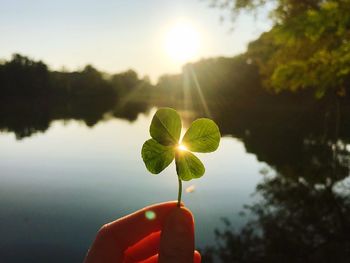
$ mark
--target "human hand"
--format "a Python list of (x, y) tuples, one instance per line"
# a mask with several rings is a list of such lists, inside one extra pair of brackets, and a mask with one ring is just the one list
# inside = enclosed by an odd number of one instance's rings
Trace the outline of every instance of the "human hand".
[(99, 231), (85, 259), (85, 263), (132, 263), (136, 262), (143, 263), (153, 263), (157, 262), (164, 263), (201, 263), (201, 257), (199, 252), (194, 250), (194, 222), (192, 214), (189, 210), (183, 207), (177, 207), (177, 202), (166, 202), (146, 207), (131, 214), (103, 226)]

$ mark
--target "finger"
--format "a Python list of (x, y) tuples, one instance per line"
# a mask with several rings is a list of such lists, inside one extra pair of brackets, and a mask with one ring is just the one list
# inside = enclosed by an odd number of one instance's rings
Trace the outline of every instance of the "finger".
[[(153, 256), (145, 260), (138, 262), (139, 263), (158, 263), (158, 254)], [(194, 263), (201, 263), (201, 256), (199, 252), (197, 251), (195, 251), (194, 256)]]
[[(144, 208), (132, 214), (110, 223), (103, 226), (98, 233), (94, 242), (88, 252), (85, 261), (86, 263), (105, 262), (103, 263), (112, 262), (121, 262), (123, 258), (125, 249), (145, 237), (149, 234), (160, 230), (166, 216), (172, 209), (176, 208), (177, 202), (169, 202), (158, 204)], [(146, 218), (146, 211), (152, 211), (154, 216), (153, 221)]]
[(105, 227), (102, 227), (99, 231), (94, 241), (85, 258), (84, 263), (98, 263), (100, 262), (107, 263), (122, 262), (123, 256), (124, 258), (123, 250), (119, 249), (118, 245), (114, 237), (107, 231)]
[(124, 250), (136, 243), (150, 234), (157, 231), (161, 230), (163, 223), (166, 217), (173, 209), (177, 207), (177, 202), (175, 201), (158, 204), (146, 207), (134, 213), (124, 217), (106, 225), (105, 227), (114, 237), (118, 242), (119, 247)]
[(188, 263), (194, 263), (194, 222), (193, 217), (191, 212), (185, 208), (175, 208), (169, 215), (166, 221), (161, 234), (159, 257), (159, 262), (162, 263), (166, 262), (167, 263), (177, 262)]
[(160, 237), (160, 232), (156, 232), (151, 234), (137, 243), (131, 247), (128, 248), (125, 252), (124, 261), (125, 263), (134, 262), (139, 262), (159, 253)]

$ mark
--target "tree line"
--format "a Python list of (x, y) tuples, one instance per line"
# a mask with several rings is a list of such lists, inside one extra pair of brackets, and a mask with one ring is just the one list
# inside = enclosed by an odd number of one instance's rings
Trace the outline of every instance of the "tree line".
[(137, 73), (131, 70), (117, 74), (108, 76), (90, 65), (85, 66), (82, 70), (70, 72), (61, 71), (50, 71), (47, 65), (41, 61), (35, 61), (19, 54), (14, 54), (10, 61), (5, 61), (0, 64), (0, 98), (11, 97), (28, 97), (26, 98), (55, 96), (64, 98), (71, 97), (76, 97), (81, 98), (94, 96), (95, 97), (104, 97), (115, 98), (123, 96), (132, 91), (140, 85), (146, 86), (150, 86), (148, 81), (139, 79)]

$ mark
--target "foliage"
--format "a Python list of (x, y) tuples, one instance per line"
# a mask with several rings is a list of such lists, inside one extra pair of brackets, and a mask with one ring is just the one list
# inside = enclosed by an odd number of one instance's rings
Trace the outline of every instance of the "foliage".
[(168, 108), (162, 108), (157, 111), (153, 117), (150, 128), (150, 134), (152, 138), (146, 141), (143, 146), (141, 152), (143, 160), (148, 170), (153, 174), (157, 174), (164, 170), (175, 158), (176, 169), (179, 180), (180, 187), (178, 199), (180, 203), (181, 195), (181, 180), (188, 181), (195, 178), (199, 178), (204, 174), (205, 170), (204, 166), (198, 158), (189, 151), (206, 153), (215, 151), (219, 147), (220, 137), (219, 127), (211, 120), (204, 118), (199, 119), (193, 122), (183, 137), (182, 142), (179, 141), (181, 132), (182, 124), (180, 116), (174, 109)]
[(250, 44), (246, 55), (257, 64), (264, 79), (264, 86), (277, 92), (287, 89), (293, 91), (304, 89), (313, 89), (317, 97), (322, 97), (327, 92), (332, 91), (343, 97), (349, 88), (350, 80), (350, 0), (277, 0), (273, 1), (259, 0), (232, 0), (224, 8), (230, 7), (235, 15), (243, 10), (255, 10), (272, 2), (274, 7), (271, 13), (275, 23), (270, 31), (262, 34), (259, 39)]
[(128, 70), (128, 71), (117, 74), (112, 75), (110, 80), (111, 84), (115, 87), (118, 87), (118, 94), (122, 96), (132, 91), (138, 86), (141, 81), (142, 83), (141, 79), (140, 81), (136, 72), (132, 70)]
[(49, 72), (47, 66), (43, 62), (30, 60), (29, 58), (22, 56), (18, 54), (14, 54), (12, 60), (4, 63), (1, 65), (0, 63), (0, 97), (9, 96), (16, 96), (20, 95), (22, 96), (41, 95), (46, 94), (50, 91), (48, 90), (49, 82)]

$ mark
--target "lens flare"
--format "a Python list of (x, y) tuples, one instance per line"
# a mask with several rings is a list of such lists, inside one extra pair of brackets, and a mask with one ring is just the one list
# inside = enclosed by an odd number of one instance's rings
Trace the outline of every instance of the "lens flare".
[(185, 191), (187, 192), (185, 193), (194, 193), (196, 188), (195, 189), (195, 185), (189, 185), (191, 186), (187, 187)]
[(145, 215), (146, 219), (150, 220), (150, 221), (155, 219), (156, 217), (156, 215), (154, 211), (150, 210), (149, 210), (145, 212)]

